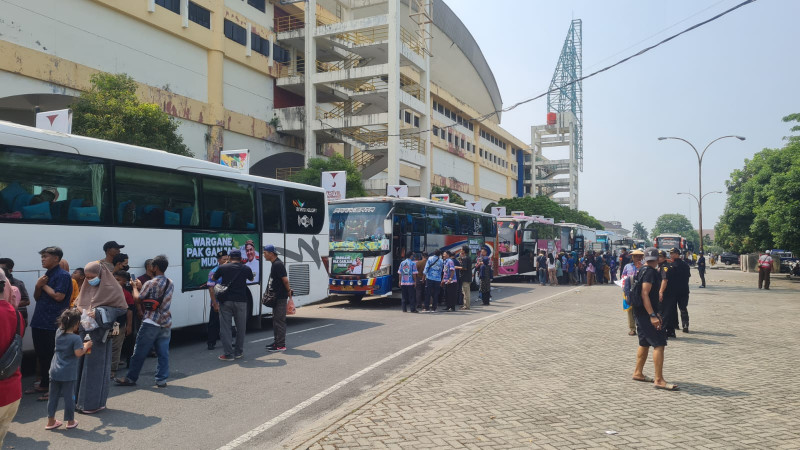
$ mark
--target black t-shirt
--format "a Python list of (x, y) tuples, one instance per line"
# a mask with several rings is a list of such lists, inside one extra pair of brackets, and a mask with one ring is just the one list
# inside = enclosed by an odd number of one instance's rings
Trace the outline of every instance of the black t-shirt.
[(461, 257), (458, 265), (462, 267), (460, 277), (460, 281), (465, 282), (472, 280), (472, 275), (473, 265), (472, 260), (469, 255), (466, 255)]
[(697, 261), (697, 266), (699, 271), (704, 271), (706, 267), (706, 263), (705, 258), (702, 254)]
[[(650, 268), (649, 266), (644, 266), (639, 270), (643, 270), (641, 282), (643, 288), (644, 283), (651, 283), (652, 285), (649, 293), (649, 297), (652, 309), (655, 313), (659, 311), (659, 293), (661, 282), (661, 275), (659, 270)], [(646, 311), (643, 305), (640, 312), (646, 312)]]
[(251, 268), (239, 262), (235, 262), (222, 265), (216, 270), (213, 276), (214, 280), (221, 280), (222, 284), (228, 286), (225, 296), (225, 301), (242, 302), (246, 302), (248, 297), (247, 294), (247, 281), (255, 279)]
[(287, 299), (289, 295), (282, 278), (289, 276), (283, 263), (280, 259), (277, 259), (272, 262), (270, 273), (270, 284), (269, 289), (275, 293), (276, 299)]
[(689, 266), (683, 259), (679, 259), (670, 264), (667, 289), (671, 294), (686, 295), (689, 293), (689, 279), (691, 275)]
[(546, 256), (541, 255), (537, 258), (538, 264), (538, 269), (541, 270), (547, 270), (547, 260)]

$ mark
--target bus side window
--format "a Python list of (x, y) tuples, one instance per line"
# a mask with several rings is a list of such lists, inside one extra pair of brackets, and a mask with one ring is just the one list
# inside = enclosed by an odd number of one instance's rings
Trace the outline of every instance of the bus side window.
[(261, 194), (263, 224), (265, 233), (279, 233), (283, 231), (283, 226), (281, 202), (281, 198), (280, 194), (275, 194), (263, 192)]
[(212, 178), (203, 178), (203, 196), (204, 210), (203, 225), (207, 228), (233, 230), (256, 230), (254, 208), (254, 190), (253, 185), (249, 183), (224, 180)]
[(199, 222), (198, 194), (199, 190), (199, 178), (178, 172), (117, 165), (114, 172), (114, 180), (117, 204), (114, 208), (115, 221), (120, 225), (131, 225), (158, 228), (168, 227), (197, 226)]

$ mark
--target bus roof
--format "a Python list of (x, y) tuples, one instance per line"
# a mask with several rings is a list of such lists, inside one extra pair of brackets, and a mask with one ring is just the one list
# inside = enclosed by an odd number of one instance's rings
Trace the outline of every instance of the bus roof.
[(480, 211), (475, 211), (469, 210), (464, 206), (456, 204), (439, 202), (424, 198), (418, 197), (401, 197), (375, 196), (373, 197), (360, 197), (329, 201), (329, 205), (363, 202), (380, 202), (393, 203), (402, 202), (415, 203), (427, 206), (437, 206), (462, 211), (470, 212), (485, 216), (495, 217), (491, 214)]
[(163, 168), (170, 168), (180, 171), (233, 178), (244, 181), (256, 182), (323, 192), (323, 188), (242, 173), (238, 170), (208, 161), (174, 154), (164, 151), (110, 141), (40, 129), (0, 120), (0, 143), (11, 145), (41, 149), (127, 162)]

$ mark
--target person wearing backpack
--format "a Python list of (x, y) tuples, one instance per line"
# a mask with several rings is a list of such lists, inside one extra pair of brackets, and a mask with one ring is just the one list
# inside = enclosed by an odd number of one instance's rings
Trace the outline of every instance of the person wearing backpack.
[(424, 307), (424, 311), (435, 312), (438, 306), (444, 263), (441, 258), (441, 250), (435, 249), (433, 256), (429, 257), (423, 272), (426, 279), (426, 289)]
[(632, 252), (629, 258), (632, 262), (628, 263), (623, 269), (621, 273), (621, 277), (623, 289), (623, 308), (627, 312), (629, 331), (630, 336), (637, 336), (633, 306), (630, 303), (631, 295), (630, 291), (632, 283), (643, 264), (644, 251), (637, 249)]
[[(664, 351), (667, 344), (667, 338), (662, 323), (662, 319), (658, 313), (659, 309), (659, 293), (661, 278), (658, 268), (658, 252), (656, 248), (650, 247), (645, 250), (644, 265), (636, 276), (631, 288), (631, 305), (633, 306), (639, 341), (636, 358), (636, 366), (632, 377), (635, 381), (652, 382), (655, 388), (673, 391), (679, 389), (676, 384), (667, 383), (663, 376)], [(653, 358), (655, 370), (655, 377), (648, 377), (643, 374), (643, 369), (651, 346), (653, 349)]]
[[(21, 338), (24, 334), (25, 325), (23, 317), (10, 302), (12, 293), (11, 284), (0, 270), (0, 356), (5, 356), (9, 349), (13, 352), (17, 351), (21, 352), (21, 340), (15, 340), (17, 333)], [(19, 367), (20, 359), (11, 363), (13, 367), (9, 367), (9, 371), (13, 370), (10, 375), (6, 373), (6, 378), (0, 378), (0, 448), (2, 448), (3, 441), (10, 424), (17, 412), (22, 395), (21, 380), (21, 373)]]

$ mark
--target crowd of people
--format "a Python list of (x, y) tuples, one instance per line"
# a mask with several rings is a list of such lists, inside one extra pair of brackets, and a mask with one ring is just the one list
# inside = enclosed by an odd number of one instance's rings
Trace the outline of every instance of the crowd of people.
[[(36, 394), (38, 401), (47, 402), (47, 430), (55, 430), (65, 424), (67, 429), (78, 427), (74, 413), (95, 414), (105, 409), (111, 381), (120, 386), (135, 386), (147, 356), (156, 356), (155, 387), (167, 387), (172, 319), (170, 308), (175, 285), (165, 274), (170, 263), (164, 254), (145, 261), (145, 274), (134, 279), (129, 272), (128, 255), (121, 251), (125, 246), (109, 240), (103, 247), (104, 257), (70, 273), (62, 248), (55, 246), (46, 247), (39, 252), (45, 274), (36, 281), (33, 294), (36, 304), (29, 322), (30, 297), (24, 283), (13, 276), (14, 261), (8, 258), (0, 258), (0, 358), (9, 353), (20, 356), (12, 362), (13, 372), (0, 377), (0, 446), (24, 394)], [(247, 282), (257, 276), (243, 260), (240, 249), (218, 254), (219, 265), (209, 273), (212, 310), (209, 326), (209, 349), (220, 338), (225, 351), (220, 360), (231, 361), (242, 357), (246, 328)], [(275, 341), (266, 348), (270, 351), (285, 351), (285, 320), (287, 303), (293, 294), (286, 270), (274, 246), (268, 245), (263, 248), (264, 258), (272, 263), (267, 294), (275, 303), (273, 314)], [(21, 382), (21, 339), (27, 328), (31, 332), (36, 362), (36, 382), (24, 391)], [(65, 421), (56, 420), (56, 411), (63, 400)], [(115, 376), (123, 361), (127, 361), (127, 373), (121, 377)]]
[(583, 285), (608, 284), (616, 281), (616, 269), (618, 265), (618, 258), (610, 252), (603, 252), (589, 251), (585, 253), (574, 251), (568, 252), (563, 250), (555, 254), (541, 250), (534, 260), (534, 266), (537, 271), (539, 285)]

